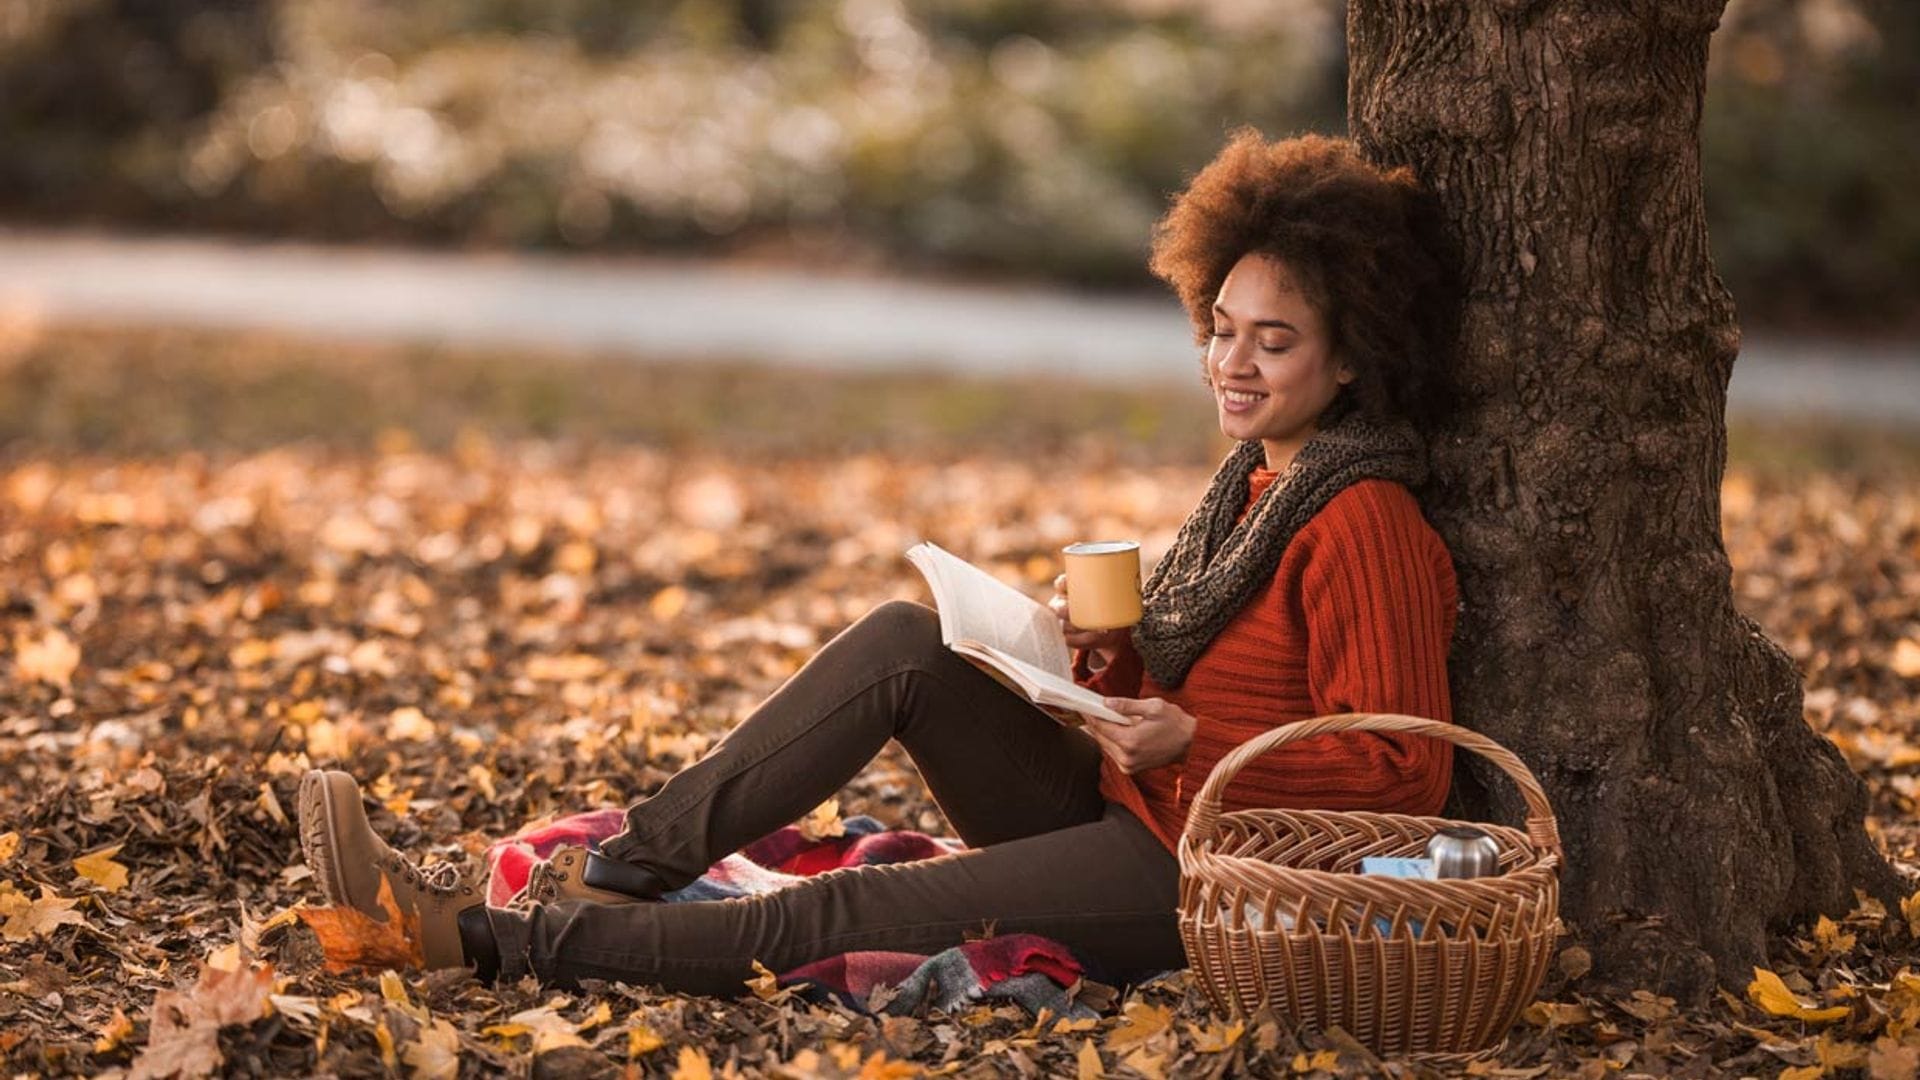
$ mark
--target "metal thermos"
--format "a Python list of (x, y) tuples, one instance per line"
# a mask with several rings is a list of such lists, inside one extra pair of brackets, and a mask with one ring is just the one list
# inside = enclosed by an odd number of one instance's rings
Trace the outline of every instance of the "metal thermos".
[(1485, 831), (1469, 826), (1448, 826), (1440, 829), (1429, 840), (1426, 850), (1427, 857), (1433, 861), (1437, 878), (1467, 878), (1498, 874), (1500, 849), (1497, 841)]

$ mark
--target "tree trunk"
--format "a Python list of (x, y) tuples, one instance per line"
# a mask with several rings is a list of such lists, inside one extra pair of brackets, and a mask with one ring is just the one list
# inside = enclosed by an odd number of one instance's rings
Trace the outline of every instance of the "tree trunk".
[[(1712, 267), (1701, 197), (1699, 136), (1708, 43), (1725, 0), (1349, 0), (1349, 123), (1354, 138), (1375, 161), (1409, 165), (1441, 198), (1468, 289), (1457, 367), (1461, 410), (1430, 435), (1435, 478), (1419, 495), (1453, 552), (1465, 605), (1450, 665), (1457, 717), (1517, 752), (1538, 774), (1556, 809), (1567, 848), (1562, 917), (1595, 954), (1598, 975), (1698, 1000), (1716, 983), (1745, 985), (1770, 933), (1818, 912), (1850, 911), (1855, 886), (1890, 899), (1901, 883), (1863, 831), (1866, 792), (1833, 745), (1804, 722), (1799, 672), (1791, 658), (1734, 608), (1720, 522), (1726, 391), (1739, 340), (1731, 299)], [(1516, 793), (1477, 761), (1462, 767), (1462, 810), (1504, 821), (1522, 817)]]

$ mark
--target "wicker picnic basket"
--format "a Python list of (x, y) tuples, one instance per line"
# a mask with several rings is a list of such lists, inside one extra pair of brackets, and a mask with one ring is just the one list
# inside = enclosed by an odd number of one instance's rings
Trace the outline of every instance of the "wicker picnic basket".
[[(1476, 1055), (1497, 1045), (1535, 994), (1549, 963), (1558, 933), (1558, 876), (1562, 859), (1555, 818), (1535, 777), (1515, 755), (1491, 740), (1465, 728), (1407, 715), (1349, 713), (1294, 722), (1246, 741), (1218, 762), (1193, 802), (1177, 849), (1181, 873), (1179, 926), (1192, 971), (1215, 1007), (1234, 1017), (1251, 1016), (1266, 1008), (1308, 1030), (1337, 1026), (1377, 1053), (1447, 1057)], [(1499, 874), (1474, 878), (1423, 880), (1359, 874), (1360, 860), (1368, 856), (1421, 857), (1436, 830), (1461, 823), (1439, 818), (1369, 812), (1255, 809), (1221, 812), (1222, 797), (1231, 781), (1250, 761), (1284, 743), (1342, 731), (1410, 732), (1441, 739), (1488, 757), (1518, 784), (1529, 811), (1524, 829), (1475, 822), (1499, 843)]]

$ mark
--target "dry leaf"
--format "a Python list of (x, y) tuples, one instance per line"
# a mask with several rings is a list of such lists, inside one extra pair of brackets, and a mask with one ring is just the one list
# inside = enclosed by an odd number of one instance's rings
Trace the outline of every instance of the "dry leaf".
[(1122, 1064), (1140, 1073), (1149, 1080), (1165, 1080), (1166, 1055), (1151, 1052), (1144, 1048), (1137, 1048), (1122, 1059)]
[(15, 655), (14, 662), (15, 679), (21, 683), (44, 682), (65, 689), (71, 689), (71, 677), (80, 660), (80, 648), (59, 628), (48, 628), (39, 638), (30, 638), (22, 631), (16, 633), (14, 640)]
[(1890, 665), (1894, 672), (1902, 678), (1913, 679), (1920, 678), (1920, 641), (1913, 638), (1902, 638), (1895, 644), (1890, 661)]
[(1764, 968), (1754, 967), (1755, 978), (1747, 990), (1749, 999), (1771, 1015), (1789, 1016), (1815, 1023), (1831, 1022), (1846, 1017), (1852, 1010), (1847, 1006), (1819, 1008), (1804, 1002), (1790, 991), (1777, 974)]
[(1910, 936), (1920, 938), (1920, 891), (1916, 891), (1913, 895), (1905, 898), (1900, 902), (1901, 913), (1905, 919)]
[(129, 868), (113, 859), (122, 849), (124, 844), (115, 844), (87, 854), (73, 861), (74, 870), (82, 877), (110, 893), (119, 891), (127, 885), (129, 878)]
[(1339, 1069), (1339, 1053), (1333, 1050), (1318, 1050), (1310, 1057), (1305, 1052), (1297, 1053), (1291, 1063), (1291, 1070), (1297, 1073), (1324, 1071), (1337, 1073)]
[(382, 875), (377, 902), (387, 917), (384, 921), (377, 921), (353, 907), (296, 908), (298, 916), (318, 938), (324, 954), (328, 972), (339, 973), (359, 967), (380, 968), (419, 968), (425, 965), (416, 914), (400, 912), (392, 894), (390, 882)]
[(1883, 1036), (1875, 1042), (1868, 1056), (1867, 1067), (1870, 1080), (1911, 1080), (1920, 1073), (1920, 1046), (1905, 1045), (1889, 1037)]
[(682, 1046), (679, 1051), (676, 1065), (671, 1075), (671, 1080), (713, 1080), (712, 1066), (705, 1052), (691, 1046)]
[(10, 860), (18, 851), (21, 845), (21, 835), (16, 831), (0, 832), (0, 863), (4, 863)]
[(831, 796), (797, 823), (802, 834), (809, 842), (845, 836), (845, 825), (841, 818), (837, 798)]
[(435, 726), (418, 707), (406, 706), (394, 710), (388, 715), (387, 732), (389, 738), (396, 741), (425, 742), (433, 740), (437, 734)]
[(62, 898), (42, 884), (39, 899), (29, 900), (9, 883), (0, 883), (0, 915), (6, 916), (4, 924), (0, 924), (0, 939), (13, 942), (23, 942), (35, 937), (46, 937), (62, 925), (85, 925), (84, 915), (73, 909), (79, 900)]
[(1077, 1080), (1098, 1080), (1103, 1074), (1104, 1067), (1100, 1054), (1091, 1039), (1087, 1039), (1082, 1042), (1076, 1057), (1077, 1071)]
[(628, 1059), (634, 1060), (665, 1045), (664, 1039), (655, 1031), (644, 1023), (636, 1020), (632, 1022), (627, 1030)]
[(1168, 1007), (1152, 1005), (1141, 1002), (1129, 1002), (1124, 1009), (1125, 1022), (1108, 1034), (1105, 1044), (1106, 1051), (1117, 1053), (1134, 1046), (1139, 1045), (1168, 1029), (1172, 1021), (1172, 1011)]
[(447, 1020), (436, 1018), (429, 1024), (421, 1027), (418, 1037), (406, 1045), (401, 1056), (414, 1080), (456, 1080), (459, 1074), (460, 1054), (459, 1032)]
[(134, 1024), (119, 1007), (115, 1007), (111, 1016), (93, 1045), (93, 1052), (97, 1055), (105, 1055), (114, 1052), (134, 1030)]
[(128, 1080), (169, 1077), (199, 1077), (211, 1074), (222, 1062), (217, 1035), (222, 1026), (249, 1023), (267, 1014), (274, 978), (272, 966), (263, 963), (236, 972), (204, 967), (195, 986), (189, 991), (167, 990), (156, 995), (152, 1011), (148, 1044), (134, 1063)]
[(1214, 1053), (1223, 1052), (1233, 1046), (1244, 1034), (1245, 1026), (1242, 1021), (1236, 1020), (1229, 1024), (1216, 1019), (1211, 1022), (1203, 1029), (1189, 1022), (1188, 1029), (1193, 1038), (1195, 1050), (1204, 1053)]
[(1842, 932), (1839, 926), (1823, 914), (1818, 919), (1813, 933), (1818, 957), (1823, 960), (1847, 954), (1855, 947), (1856, 934)]
[(752, 969), (756, 974), (743, 982), (760, 1000), (772, 1000), (781, 996), (783, 992), (778, 983), (778, 976), (757, 960), (752, 960)]

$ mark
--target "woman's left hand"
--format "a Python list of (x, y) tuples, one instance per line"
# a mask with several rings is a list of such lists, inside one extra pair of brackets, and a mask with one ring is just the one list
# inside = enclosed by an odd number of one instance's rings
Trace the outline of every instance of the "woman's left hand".
[(1139, 699), (1120, 697), (1106, 697), (1104, 703), (1116, 712), (1135, 718), (1135, 724), (1123, 725), (1094, 716), (1086, 716), (1084, 727), (1123, 771), (1131, 774), (1181, 760), (1185, 755), (1196, 728), (1196, 718), (1162, 698)]

